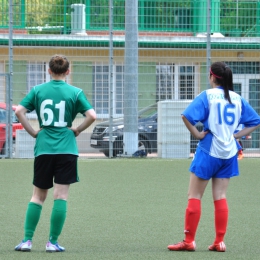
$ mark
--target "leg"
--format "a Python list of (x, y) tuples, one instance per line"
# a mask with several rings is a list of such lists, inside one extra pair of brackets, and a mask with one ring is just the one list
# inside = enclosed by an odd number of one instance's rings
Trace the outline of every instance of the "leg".
[(35, 186), (34, 186), (33, 190), (33, 194), (31, 199), (30, 202), (32, 202), (36, 204), (38, 204), (42, 206), (47, 197), (48, 193), (48, 189), (42, 189)]
[(190, 243), (195, 240), (196, 231), (198, 226), (201, 214), (201, 199), (204, 193), (206, 187), (208, 183), (208, 180), (206, 180), (199, 178), (193, 173), (192, 173), (190, 177), (190, 182), (188, 192), (188, 204), (186, 209), (185, 220), (185, 241), (189, 243)]
[(35, 186), (34, 186), (33, 190), (33, 194), (31, 199), (28, 205), (25, 218), (24, 227), (24, 237), (22, 243), (15, 247), (15, 250), (20, 251), (30, 251), (32, 246), (31, 242), (37, 225), (39, 221), (42, 209), (42, 206), (46, 198), (48, 193), (48, 189), (41, 189)]
[(231, 178), (212, 178), (212, 193), (213, 199), (214, 201), (224, 199), (226, 199), (226, 194), (228, 186), (230, 179)]
[(69, 187), (71, 185), (67, 185), (55, 184), (54, 187), (54, 203), (51, 216), (50, 229), (49, 241), (54, 245), (57, 243), (58, 238), (61, 233), (63, 226), (65, 222), (67, 209), (67, 202)]
[(202, 196), (203, 196), (204, 192), (209, 180), (205, 180), (198, 177), (193, 173), (191, 173), (190, 177), (190, 181), (188, 191), (188, 199), (197, 199), (201, 200)]
[(224, 252), (226, 249), (226, 247), (223, 241), (224, 241), (224, 237), (226, 232), (228, 220), (228, 206), (226, 198), (226, 193), (230, 178), (213, 178), (212, 181), (212, 191), (214, 203), (215, 211), (215, 229), (216, 235), (215, 240), (212, 246), (209, 247), (210, 250), (215, 250), (220, 252)]
[(186, 209), (185, 218), (185, 227), (184, 229), (185, 237), (184, 241), (177, 244), (171, 245), (168, 246), (168, 249), (174, 251), (193, 251), (196, 249), (195, 238), (196, 232), (199, 222), (201, 214), (201, 199), (204, 193), (206, 187), (208, 183), (208, 180), (206, 180), (199, 178), (193, 173), (191, 173), (190, 178), (190, 180), (188, 192), (188, 204)]
[(48, 193), (48, 189), (41, 189), (35, 186), (34, 186), (33, 190), (33, 194), (30, 202), (27, 209), (26, 215), (24, 228), (25, 230), (25, 234), (24, 241), (31, 240), (34, 234), (35, 230), (40, 218), (42, 207), (43, 204), (46, 198)]
[(46, 252), (62, 252), (66, 250), (63, 247), (59, 246), (57, 240), (62, 231), (65, 222), (67, 209), (67, 202), (70, 184), (74, 183), (79, 181), (78, 177), (77, 164), (77, 156), (68, 154), (63, 155), (57, 155), (55, 167), (54, 182), (55, 183), (54, 188), (54, 203), (51, 216), (50, 227), (49, 241), (46, 246)]

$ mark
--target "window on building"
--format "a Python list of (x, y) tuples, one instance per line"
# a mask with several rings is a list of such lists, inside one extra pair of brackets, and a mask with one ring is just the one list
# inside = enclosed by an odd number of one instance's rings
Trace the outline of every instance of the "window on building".
[(195, 95), (195, 66), (191, 66), (172, 64), (158, 64), (156, 67), (156, 101), (173, 99), (171, 100), (188, 99), (194, 99)]
[[(249, 102), (258, 114), (260, 113), (260, 80), (258, 79), (250, 79), (249, 82)], [(259, 142), (260, 136), (260, 131), (258, 127), (251, 135), (252, 135), (252, 148), (259, 148), (260, 146)]]
[(245, 61), (237, 62), (232, 62), (226, 61), (225, 63), (230, 67), (234, 75), (235, 74), (260, 74), (260, 62), (243, 62)]
[(179, 90), (178, 99), (194, 99), (194, 94), (195, 86), (194, 82), (195, 82), (195, 70), (194, 66), (179, 66), (179, 80), (178, 78), (179, 84)]
[(240, 83), (234, 83), (233, 86), (234, 91), (238, 94), (241, 95), (242, 93), (242, 84)]
[[(93, 67), (93, 103), (96, 113), (102, 118), (107, 118), (109, 114), (109, 66), (105, 65), (95, 64)], [(123, 112), (123, 98), (124, 76), (124, 69), (123, 65), (113, 65), (113, 96), (114, 116), (122, 116)]]
[(27, 65), (27, 90), (29, 93), (31, 89), (36, 85), (42, 84), (42, 83), (46, 82), (46, 63), (44, 62), (28, 62)]

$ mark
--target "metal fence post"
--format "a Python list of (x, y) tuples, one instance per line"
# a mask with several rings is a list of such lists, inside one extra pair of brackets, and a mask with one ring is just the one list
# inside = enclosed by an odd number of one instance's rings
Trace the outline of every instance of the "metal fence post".
[(113, 135), (112, 128), (114, 113), (114, 100), (113, 81), (113, 0), (109, 0), (109, 11), (110, 9), (109, 16), (109, 63), (109, 158), (112, 158), (113, 156)]
[(13, 129), (12, 122), (12, 94), (13, 74), (13, 1), (9, 0), (9, 78), (6, 93), (6, 110), (7, 114), (6, 131), (6, 154), (8, 158), (12, 158), (12, 145), (13, 147), (12, 138), (13, 140), (12, 133)]
[[(207, 66), (206, 73), (208, 74), (210, 69), (211, 63), (211, 0), (208, 0), (207, 3), (207, 55), (206, 53), (207, 61)], [(210, 88), (210, 83), (208, 83), (208, 88)]]
[(138, 0), (126, 0), (125, 5), (125, 69), (124, 76), (125, 74), (124, 83), (124, 135), (123, 139), (124, 145), (124, 154), (128, 156), (133, 154), (138, 148)]

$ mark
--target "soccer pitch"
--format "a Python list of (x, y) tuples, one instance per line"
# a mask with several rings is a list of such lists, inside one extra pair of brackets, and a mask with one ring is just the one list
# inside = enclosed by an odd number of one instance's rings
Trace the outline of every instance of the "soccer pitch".
[(214, 214), (210, 182), (202, 200), (202, 214), (196, 238), (197, 248), (196, 252), (171, 252), (167, 250), (167, 244), (180, 242), (183, 238), (184, 214), (187, 202), (187, 195), (190, 159), (177, 160), (153, 159), (80, 159), (78, 163), (80, 182), (71, 186), (69, 196), (67, 217), (62, 234), (59, 239), (59, 243), (66, 248), (66, 252), (49, 255), (45, 250), (45, 245), (48, 239), (49, 231), (49, 220), (53, 202), (51, 189), (43, 208), (42, 215), (33, 240), (33, 247), (30, 253), (15, 252), (14, 247), (23, 239), (23, 225), (26, 208), (32, 193), (32, 184), (33, 160), (12, 160), (4, 159), (0, 160), (1, 192), (1, 218), (0, 259), (63, 259), (91, 259), (95, 260), (138, 259), (199, 259), (260, 259), (259, 239), (260, 207), (259, 171), (260, 165), (259, 159), (244, 159), (240, 161), (240, 176), (231, 179), (228, 191), (229, 215), (229, 223), (225, 241), (227, 248), (226, 253), (211, 252), (206, 249), (214, 241)]

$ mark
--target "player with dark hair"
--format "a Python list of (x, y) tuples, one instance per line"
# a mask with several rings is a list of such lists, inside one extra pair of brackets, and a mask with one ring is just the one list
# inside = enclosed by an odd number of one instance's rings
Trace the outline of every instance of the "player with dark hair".
[[(58, 244), (58, 238), (61, 233), (66, 218), (68, 194), (70, 185), (71, 184), (79, 181), (77, 169), (78, 150), (75, 136), (76, 137), (96, 120), (96, 114), (92, 107), (85, 96), (82, 90), (70, 85), (65, 82), (66, 77), (69, 73), (69, 62), (66, 57), (59, 55), (54, 55), (49, 62), (49, 67), (48, 71), (52, 79), (51, 81), (34, 87), (18, 106), (15, 113), (22, 125), (29, 134), (36, 139), (34, 151), (35, 158), (34, 163), (33, 194), (27, 208), (24, 226), (24, 237), (21, 243), (15, 247), (15, 251), (31, 251), (32, 245), (32, 239), (41, 214), (43, 204), (47, 196), (49, 189), (53, 187), (54, 181), (54, 189), (53, 193), (54, 201), (50, 222), (50, 227), (49, 240), (46, 246), (46, 252), (62, 252), (66, 250)], [(26, 112), (34, 110), (37, 112), (40, 130), (34, 130), (27, 119)], [(78, 113), (85, 115), (83, 122), (77, 127), (72, 127), (72, 123)]]
[[(195, 237), (201, 214), (201, 200), (209, 180), (212, 179), (212, 194), (214, 202), (215, 212), (215, 229), (216, 235), (213, 244), (207, 248), (212, 251), (224, 252), (226, 248), (224, 241), (228, 220), (228, 206), (226, 197), (226, 193), (230, 178), (239, 175), (239, 171), (237, 157), (237, 146), (236, 139), (240, 138), (250, 133), (260, 126), (260, 117), (250, 105), (239, 95), (233, 91), (233, 78), (231, 69), (224, 63), (220, 62), (216, 62), (211, 65), (209, 80), (212, 88), (204, 91), (194, 99), (192, 103), (188, 106), (182, 114), (182, 118), (187, 128), (195, 138), (200, 140), (195, 154), (189, 170), (191, 171), (188, 193), (188, 203), (185, 215), (185, 224), (184, 231), (185, 237), (183, 241), (172, 245), (168, 245), (168, 249), (174, 251), (195, 251), (196, 248)], [(203, 131), (199, 132), (195, 126), (197, 122), (203, 123), (204, 127)], [(244, 129), (235, 134), (234, 133), (239, 124), (244, 124)]]

